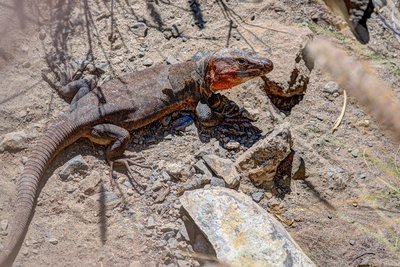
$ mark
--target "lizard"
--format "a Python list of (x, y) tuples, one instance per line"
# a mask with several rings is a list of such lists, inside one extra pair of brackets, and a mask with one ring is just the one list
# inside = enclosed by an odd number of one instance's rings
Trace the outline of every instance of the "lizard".
[(386, 0), (324, 0), (325, 3), (334, 11), (343, 17), (349, 26), (352, 32), (358, 41), (362, 44), (367, 44), (370, 38), (369, 35), (369, 31), (367, 25), (367, 21), (373, 13), (378, 11), (388, 4)]
[(87, 138), (97, 144), (106, 146), (105, 158), (112, 168), (114, 163), (122, 163), (129, 168), (123, 154), (130, 141), (130, 131), (141, 128), (176, 111), (191, 110), (196, 114), (200, 123), (204, 123), (206, 127), (220, 123), (223, 117), (236, 116), (242, 109), (233, 108), (228, 98), (216, 92), (229, 89), (254, 78), (262, 76), (273, 70), (273, 63), (268, 59), (263, 57), (252, 51), (229, 48), (225, 48), (214, 52), (198, 52), (190, 60), (172, 65), (159, 65), (109, 80), (98, 86), (92, 86), (90, 81), (85, 79), (74, 80), (58, 89), (60, 95), (72, 98), (70, 111), (58, 119), (56, 123), (51, 125), (38, 140), (25, 164), (17, 185), (17, 198), (6, 245), (0, 255), (0, 267), (7, 267), (12, 265), (18, 253), (26, 234), (33, 216), (36, 202), (40, 191), (39, 185), (42, 181), (43, 174), (54, 157), (63, 149), (81, 138)]

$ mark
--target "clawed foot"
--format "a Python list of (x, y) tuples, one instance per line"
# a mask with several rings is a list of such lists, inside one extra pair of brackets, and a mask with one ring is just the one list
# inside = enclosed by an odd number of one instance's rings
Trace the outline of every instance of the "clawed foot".
[(141, 183), (134, 177), (134, 173), (143, 176), (140, 172), (135, 169), (131, 167), (131, 165), (138, 166), (138, 167), (151, 169), (151, 166), (146, 165), (142, 163), (144, 160), (144, 158), (135, 158), (135, 160), (125, 158), (123, 159), (118, 159), (110, 161), (111, 171), (111, 179), (113, 179), (112, 174), (113, 176), (113, 170), (115, 165), (120, 165), (124, 166), (127, 172), (129, 181), (133, 186), (137, 192), (141, 195), (144, 193), (144, 189), (147, 187)]

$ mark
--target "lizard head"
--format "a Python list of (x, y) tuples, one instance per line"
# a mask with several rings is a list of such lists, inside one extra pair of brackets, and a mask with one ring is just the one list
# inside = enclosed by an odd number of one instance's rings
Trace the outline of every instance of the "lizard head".
[(214, 92), (220, 90), (228, 89), (254, 78), (259, 77), (268, 73), (273, 70), (273, 63), (269, 60), (260, 56), (252, 51), (236, 49), (222, 49), (208, 56), (205, 77), (206, 82), (210, 90)]

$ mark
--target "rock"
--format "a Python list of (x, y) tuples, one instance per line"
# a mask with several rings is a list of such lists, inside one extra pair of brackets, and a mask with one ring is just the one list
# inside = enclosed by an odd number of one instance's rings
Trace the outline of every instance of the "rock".
[(335, 93), (339, 93), (339, 87), (338, 83), (337, 83), (333, 81), (328, 81), (330, 82), (326, 83), (322, 91), (329, 94), (333, 95)]
[[(288, 105), (290, 101), (293, 101), (290, 105), (296, 104), (298, 96), (302, 96), (306, 91), (313, 66), (313, 62), (308, 58), (304, 48), (308, 42), (312, 39), (313, 34), (310, 29), (303, 27), (288, 27), (272, 21), (265, 23), (274, 28), (289, 33), (285, 35), (279, 34), (262, 32), (263, 38), (266, 38), (272, 42), (270, 47), (274, 47), (276, 49), (271, 50), (268, 56), (272, 62), (280, 62), (274, 65), (274, 70), (265, 77), (263, 77), (265, 84), (265, 89), (272, 102), (280, 108), (288, 109), (280, 106), (282, 105), (279, 100), (283, 98)], [(284, 46), (280, 45), (283, 43), (288, 44)], [(258, 30), (254, 29), (256, 35)], [(288, 98), (294, 99), (290, 100)]]
[(173, 250), (177, 249), (178, 245), (178, 241), (174, 238), (173, 237), (169, 239), (168, 242), (168, 247)]
[(100, 175), (97, 171), (92, 171), (89, 176), (86, 177), (86, 178), (79, 182), (79, 187), (82, 192), (86, 195), (91, 195), (96, 192), (96, 188), (98, 184), (99, 184), (101, 180), (101, 176)]
[(296, 153), (295, 153), (293, 157), (292, 165), (291, 178), (291, 179), (296, 180), (304, 180), (306, 177), (306, 173), (305, 162), (303, 158)]
[(210, 185), (212, 186), (216, 186), (225, 187), (225, 181), (222, 179), (218, 178), (214, 176), (213, 176), (210, 181)]
[(174, 223), (168, 222), (170, 223), (167, 223), (161, 226), (160, 231), (164, 233), (174, 231), (176, 230), (176, 225)]
[(336, 172), (339, 173), (345, 173), (345, 170), (344, 169), (340, 167), (336, 167)]
[(253, 200), (258, 203), (263, 199), (265, 192), (264, 190), (260, 190), (260, 191), (255, 192), (251, 195)]
[(66, 163), (64, 164), (63, 169), (60, 171), (59, 175), (61, 179), (65, 180), (70, 179), (73, 174), (80, 173), (86, 173), (86, 172), (89, 168), (89, 166), (80, 154), (70, 160)]
[(31, 66), (31, 62), (27, 61), (28, 62), (24, 62), (22, 65), (22, 67), (26, 68), (30, 68)]
[(174, 57), (170, 55), (168, 55), (166, 59), (166, 63), (169, 65), (173, 65), (178, 63), (178, 60)]
[(101, 207), (103, 204), (106, 208), (111, 209), (112, 209), (118, 206), (121, 202), (120, 198), (115, 194), (112, 192), (106, 191), (102, 191), (102, 192), (95, 194), (88, 198), (96, 202), (100, 202)]
[(366, 119), (364, 120), (360, 121), (356, 124), (359, 126), (364, 127), (366, 128), (369, 127), (370, 123), (370, 120)]
[(293, 144), (291, 137), (291, 134), (287, 125), (282, 125), (271, 133), (268, 137), (259, 141), (239, 157), (236, 162), (236, 166), (241, 176), (249, 177), (256, 185), (270, 185), (275, 175), (279, 165), (291, 152), (291, 148)]
[(189, 264), (191, 263), (185, 260), (177, 260), (177, 263), (178, 267), (189, 267), (193, 265)]
[(19, 151), (25, 148), (26, 148), (26, 143), (28, 138), (25, 132), (21, 131), (16, 131), (18, 132), (13, 132), (5, 134), (4, 137), (0, 143), (0, 152), (6, 151), (13, 152)]
[(58, 244), (58, 239), (54, 238), (49, 238), (48, 242), (49, 240), (49, 244), (50, 243), (54, 245)]
[(315, 266), (312, 261), (308, 258), (280, 223), (271, 215), (254, 202), (246, 195), (227, 188), (216, 187), (206, 190), (202, 189), (186, 192), (180, 198), (183, 207), (188, 214), (213, 247), (219, 261), (224, 262), (232, 266)]
[(179, 219), (176, 221), (180, 224), (178, 226), (178, 230), (179, 232), (181, 237), (182, 237), (180, 241), (190, 241), (189, 235), (187, 230), (185, 226), (183, 221), (180, 219)]
[(6, 231), (8, 227), (8, 220), (2, 220), (0, 223), (0, 227), (2, 231)]
[(39, 39), (43, 41), (46, 37), (46, 33), (42, 28), (39, 33)]
[(358, 157), (359, 153), (359, 149), (355, 149), (351, 151), (352, 156), (356, 158)]
[(145, 37), (147, 36), (148, 28), (146, 24), (141, 22), (136, 22), (138, 23), (134, 23), (130, 28), (130, 29), (136, 36), (141, 37)]
[(78, 187), (75, 185), (73, 185), (69, 183), (67, 183), (64, 188), (64, 190), (68, 193), (72, 193), (76, 191)]
[(161, 172), (162, 180), (162, 181), (167, 182), (167, 181), (171, 181), (171, 177), (167, 172), (163, 171)]
[(151, 190), (155, 192), (155, 191), (159, 191), (160, 189), (164, 187), (164, 183), (162, 181), (158, 180), (156, 181), (155, 181), (151, 188)]
[(130, 196), (134, 195), (135, 191), (131, 188), (128, 188), (127, 191), (128, 196)]
[(364, 258), (358, 265), (357, 267), (369, 267), (372, 265), (369, 263), (369, 259), (368, 258)]
[(153, 61), (152, 59), (148, 58), (144, 60), (143, 63), (144, 66), (148, 67), (152, 66), (154, 62)]
[(211, 178), (213, 176), (211, 172), (205, 164), (204, 159), (203, 161), (202, 159), (198, 161), (193, 165), (196, 170), (197, 170), (202, 174)]
[(240, 143), (236, 141), (230, 141), (224, 145), (224, 148), (228, 150), (235, 150), (240, 148)]
[(186, 171), (182, 162), (178, 161), (176, 162), (167, 162), (164, 167), (166, 172), (172, 177), (177, 180), (183, 179), (182, 178), (185, 171)]
[(227, 187), (232, 188), (236, 187), (239, 183), (240, 179), (240, 177), (236, 169), (234, 164), (231, 160), (227, 159), (221, 158), (215, 155), (204, 155), (202, 158), (215, 174), (225, 180)]
[(178, 25), (173, 24), (172, 27), (171, 31), (172, 37), (176, 38), (180, 36), (181, 33), (180, 32), (177, 26)]
[(151, 229), (155, 228), (156, 224), (153, 216), (149, 216), (149, 218), (148, 218), (146, 227), (149, 229)]

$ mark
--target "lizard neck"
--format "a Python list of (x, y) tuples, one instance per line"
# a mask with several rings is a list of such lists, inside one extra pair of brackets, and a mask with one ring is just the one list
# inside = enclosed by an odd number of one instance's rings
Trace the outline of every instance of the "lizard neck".
[(196, 90), (200, 97), (204, 99), (208, 99), (213, 93), (210, 88), (209, 85), (209, 81), (206, 77), (206, 76), (208, 69), (208, 62), (209, 56), (212, 54), (209, 52), (197, 52), (191, 61), (193, 62), (194, 66), (193, 65), (193, 70), (191, 73), (192, 78), (196, 85)]

